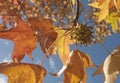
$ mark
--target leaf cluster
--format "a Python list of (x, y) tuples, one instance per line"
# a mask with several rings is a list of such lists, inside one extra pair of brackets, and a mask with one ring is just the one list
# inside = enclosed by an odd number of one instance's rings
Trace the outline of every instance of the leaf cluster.
[[(2, 73), (9, 77), (8, 83), (42, 83), (44, 77), (46, 72), (44, 68), (40, 66), (32, 64), (24, 63), (20, 62), (27, 54), (33, 61), (32, 53), (33, 51), (36, 47), (36, 43), (39, 43), (41, 50), (44, 54), (44, 58), (42, 62), (41, 61), (41, 66), (44, 62), (44, 59), (47, 58), (52, 57), (53, 54), (57, 54), (58, 52), (58, 55), (63, 65), (62, 69), (57, 73), (49, 73), (54, 76), (60, 76), (63, 72), (64, 74), (64, 83), (80, 83), (78, 82), (86, 83), (86, 77), (87, 79), (86, 70), (87, 67), (91, 67), (95, 68), (98, 67), (94, 65), (90, 57), (90, 55), (80, 51), (77, 47), (79, 45), (89, 45), (93, 44), (97, 42), (102, 43), (105, 37), (112, 34), (113, 33), (119, 33), (120, 29), (120, 0), (90, 0), (89, 4), (87, 4), (90, 9), (91, 12), (87, 11), (85, 12), (86, 8), (87, 9), (84, 5), (82, 1), (78, 0), (0, 0), (0, 20), (2, 21), (0, 24), (0, 38), (6, 39), (10, 40), (14, 42), (14, 49), (12, 54), (12, 58), (13, 62), (9, 64), (7, 63), (1, 63), (0, 66), (0, 73)], [(103, 72), (105, 76), (105, 79), (104, 83), (114, 83), (115, 78), (119, 73), (119, 62), (120, 47), (118, 46), (115, 51), (108, 56), (104, 62), (93, 75), (95, 75)], [(76, 46), (70, 53), (70, 45), (73, 45), (76, 44)], [(81, 23), (80, 19), (84, 19)], [(92, 24), (91, 26), (89, 25)], [(30, 78), (29, 80), (27, 79)]]

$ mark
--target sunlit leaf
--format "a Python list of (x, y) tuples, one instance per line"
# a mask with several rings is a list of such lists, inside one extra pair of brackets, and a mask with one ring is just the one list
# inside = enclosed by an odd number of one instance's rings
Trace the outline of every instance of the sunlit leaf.
[(46, 70), (42, 67), (38, 65), (32, 64), (22, 63), (18, 64), (10, 63), (1, 63), (0, 66), (0, 73), (5, 74), (8, 78), (8, 83), (42, 83), (43, 80), (46, 74)]
[(104, 63), (103, 62), (93, 74), (92, 76), (99, 75), (97, 74), (102, 74), (103, 72), (103, 67)]
[(89, 67), (95, 67), (95, 66), (92, 62), (89, 55), (78, 50), (73, 50), (69, 55), (69, 57), (67, 61), (67, 66), (65, 65), (63, 65), (62, 69), (56, 74), (49, 73), (54, 76), (58, 76), (62, 74), (64, 71), (64, 83), (80, 83), (82, 80), (82, 83), (86, 83), (86, 68)]
[(32, 30), (20, 17), (16, 16), (13, 18), (17, 21), (17, 25), (13, 28), (9, 30), (5, 31), (1, 31), (0, 34), (0, 38), (11, 40), (14, 42), (14, 50), (12, 54), (12, 58), (14, 62), (18, 63), (20, 60), (24, 58), (25, 54), (28, 54), (31, 59), (32, 57), (32, 51), (35, 49), (36, 45), (36, 38), (33, 31)]
[(70, 49), (69, 45), (71, 42), (69, 35), (68, 37), (67, 34), (66, 35), (64, 30), (56, 30), (57, 34), (58, 32), (58, 37), (55, 42), (55, 44), (57, 48), (60, 59), (64, 65), (67, 65), (67, 61), (69, 56)]
[(97, 2), (90, 4), (90, 6), (95, 7), (100, 9), (100, 13), (99, 11), (97, 15), (98, 17), (98, 22), (99, 22), (106, 18), (109, 14), (109, 4), (111, 0), (106, 0), (101, 4), (97, 4), (100, 2)]
[(95, 3), (87, 4), (92, 7), (99, 8), (99, 2), (93, 2)]
[(118, 26), (118, 22), (120, 22), (120, 15), (116, 12), (111, 13), (106, 19), (105, 19), (107, 23), (110, 23), (113, 31), (116, 32), (117, 32)]
[(65, 69), (64, 76), (64, 83), (81, 83), (79, 82), (83, 83), (86, 83), (86, 68), (89, 67), (94, 67), (94, 65), (91, 60), (89, 55), (78, 50), (73, 50), (72, 55), (70, 59), (70, 64), (69, 62), (66, 71)]
[(70, 2), (70, 4), (72, 12), (74, 11), (74, 7), (76, 0), (69, 0)]

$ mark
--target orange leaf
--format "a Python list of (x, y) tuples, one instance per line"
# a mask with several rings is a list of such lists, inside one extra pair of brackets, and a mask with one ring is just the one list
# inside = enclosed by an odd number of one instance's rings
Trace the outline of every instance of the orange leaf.
[(22, 63), (18, 64), (10, 63), (1, 63), (0, 66), (0, 73), (5, 74), (7, 77), (8, 75), (8, 83), (42, 83), (43, 80), (46, 74), (46, 70), (42, 67), (38, 65), (32, 64)]
[(49, 52), (50, 54), (50, 50), (51, 51), (53, 46), (50, 45), (54, 45), (53, 44), (57, 37), (57, 34), (54, 29), (55, 27), (53, 25), (52, 21), (48, 19), (45, 19), (41, 17), (32, 17), (34, 18), (30, 18), (28, 19), (30, 24), (31, 24), (31, 27), (33, 30), (34, 31), (37, 33), (37, 39), (40, 44), (40, 46), (44, 54), (47, 55)]
[(82, 80), (82, 83), (86, 83), (86, 68), (89, 67), (95, 67), (95, 66), (92, 62), (89, 55), (78, 50), (74, 50), (70, 53), (69, 57), (70, 55), (70, 57), (67, 62), (68, 62), (68, 63), (67, 67), (65, 64), (60, 71), (56, 74), (50, 73), (50, 74), (54, 76), (58, 76), (61, 75), (62, 72), (64, 72), (64, 83), (80, 83)]
[(18, 63), (23, 57), (24, 59), (25, 54), (28, 54), (31, 59), (32, 57), (32, 52), (36, 46), (36, 36), (35, 38), (34, 33), (31, 28), (28, 28), (30, 27), (26, 24), (25, 23), (20, 17), (15, 16), (14, 18), (17, 22), (17, 25), (13, 28), (7, 31), (1, 31), (0, 34), (0, 38), (9, 39), (7, 40), (12, 40), (14, 43), (14, 50), (12, 54), (12, 58), (14, 62)]
[[(81, 79), (82, 81), (83, 79), (85, 75), (84, 76), (85, 71), (84, 67), (83, 62), (84, 61), (80, 60), (77, 50), (73, 50), (72, 55), (70, 59), (70, 63), (68, 64), (67, 68), (64, 73), (64, 83), (80, 83)], [(76, 79), (77, 79), (77, 80), (76, 81)]]
[(89, 55), (78, 50), (73, 50), (72, 55), (70, 59), (70, 63), (68, 64), (67, 68), (64, 73), (64, 83), (80, 83), (82, 80), (82, 83), (86, 83), (86, 68), (89, 67), (94, 67), (94, 65), (91, 60)]
[[(120, 9), (120, 5), (119, 5), (120, 4), (120, 0), (115, 0), (115, 1), (113, 0), (110, 1), (110, 3), (109, 3), (109, 9), (111, 9), (111, 10), (116, 10), (117, 7), (116, 6), (118, 6), (118, 9)], [(102, 3), (104, 3), (104, 0), (98, 0), (100, 6)], [(115, 1), (117, 1), (115, 2)]]

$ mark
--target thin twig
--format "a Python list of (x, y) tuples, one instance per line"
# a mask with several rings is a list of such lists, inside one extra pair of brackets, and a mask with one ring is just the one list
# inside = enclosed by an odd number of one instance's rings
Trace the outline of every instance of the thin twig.
[[(38, 33), (39, 35), (37, 36), (42, 36), (49, 33), (54, 32), (56, 30), (64, 30), (61, 28), (57, 28), (55, 29), (49, 30), (49, 31), (42, 33), (39, 34), (39, 31)], [(63, 29), (66, 30), (72, 30), (70, 29)]]
[(110, 55), (111, 53), (107, 47), (104, 45), (106, 44), (104, 44), (97, 38), (96, 37), (97, 40), (103, 47)]
[(79, 0), (77, 0), (77, 10), (75, 20), (73, 21), (74, 25), (75, 27), (77, 23), (78, 22), (80, 9), (79, 6)]
[(41, 61), (40, 65), (42, 66), (44, 62), (47, 57), (47, 55), (44, 55)]
[[(69, 30), (64, 33), (52, 43), (49, 47), (47, 51), (48, 53), (44, 54), (44, 57), (43, 57), (41, 62), (40, 65), (43, 65), (44, 62), (47, 57), (47, 55), (45, 54), (48, 54), (53, 45), (54, 45), (56, 41), (60, 39), (62, 37), (69, 34), (70, 33)], [(58, 30), (63, 30), (61, 29), (55, 29)], [(52, 29), (52, 31), (53, 31), (53, 30)], [(46, 33), (45, 32), (45, 34), (46, 34)]]

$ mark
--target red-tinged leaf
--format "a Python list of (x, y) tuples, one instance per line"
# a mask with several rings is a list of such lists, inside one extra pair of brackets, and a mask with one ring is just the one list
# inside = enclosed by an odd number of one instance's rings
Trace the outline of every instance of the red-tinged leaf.
[(69, 54), (69, 58), (67, 62), (68, 63), (67, 67), (66, 65), (63, 65), (62, 69), (57, 73), (56, 74), (50, 73), (52, 76), (60, 76), (64, 71), (64, 83), (80, 83), (82, 80), (82, 83), (86, 83), (86, 68), (89, 67), (95, 67), (95, 66), (92, 62), (89, 55), (78, 50), (74, 50)]
[(95, 67), (95, 66), (92, 62), (89, 55), (78, 50), (73, 50), (73, 51), (72, 55), (70, 59), (70, 63), (68, 64), (67, 68), (64, 73), (64, 83), (80, 83), (82, 80), (82, 83), (86, 83), (86, 68), (89, 67)]
[(28, 19), (32, 29), (33, 29), (33, 32), (34, 30), (37, 34), (37, 40), (40, 44), (40, 46), (44, 54), (46, 55), (51, 52), (53, 46), (51, 46), (55, 44), (53, 44), (57, 37), (57, 34), (54, 29), (56, 28), (54, 27), (52, 21), (48, 19), (45, 19), (41, 17), (33, 17), (35, 18), (30, 18)]
[(83, 63), (81, 59), (80, 61), (80, 58), (78, 54), (77, 50), (73, 50), (72, 55), (70, 59), (70, 63), (68, 64), (67, 68), (64, 72), (64, 83), (80, 83), (80, 81), (82, 81), (85, 75), (84, 67), (84, 63)]
[(20, 17), (15, 16), (14, 18), (17, 22), (17, 25), (13, 28), (9, 30), (5, 31), (1, 31), (0, 34), (0, 38), (9, 39), (7, 40), (12, 40), (14, 43), (14, 50), (12, 54), (12, 58), (14, 62), (19, 62), (23, 57), (24, 59), (25, 54), (28, 54), (31, 59), (32, 57), (32, 52), (36, 46), (36, 38), (34, 34), (34, 33), (31, 28), (28, 28), (30, 27), (26, 24), (25, 23)]
[(46, 70), (42, 67), (39, 65), (32, 64), (22, 63), (18, 64), (10, 63), (1, 63), (0, 66), (0, 73), (1, 73), (7, 76), (8, 78), (8, 83), (42, 83), (42, 81), (43, 81), (46, 74)]

